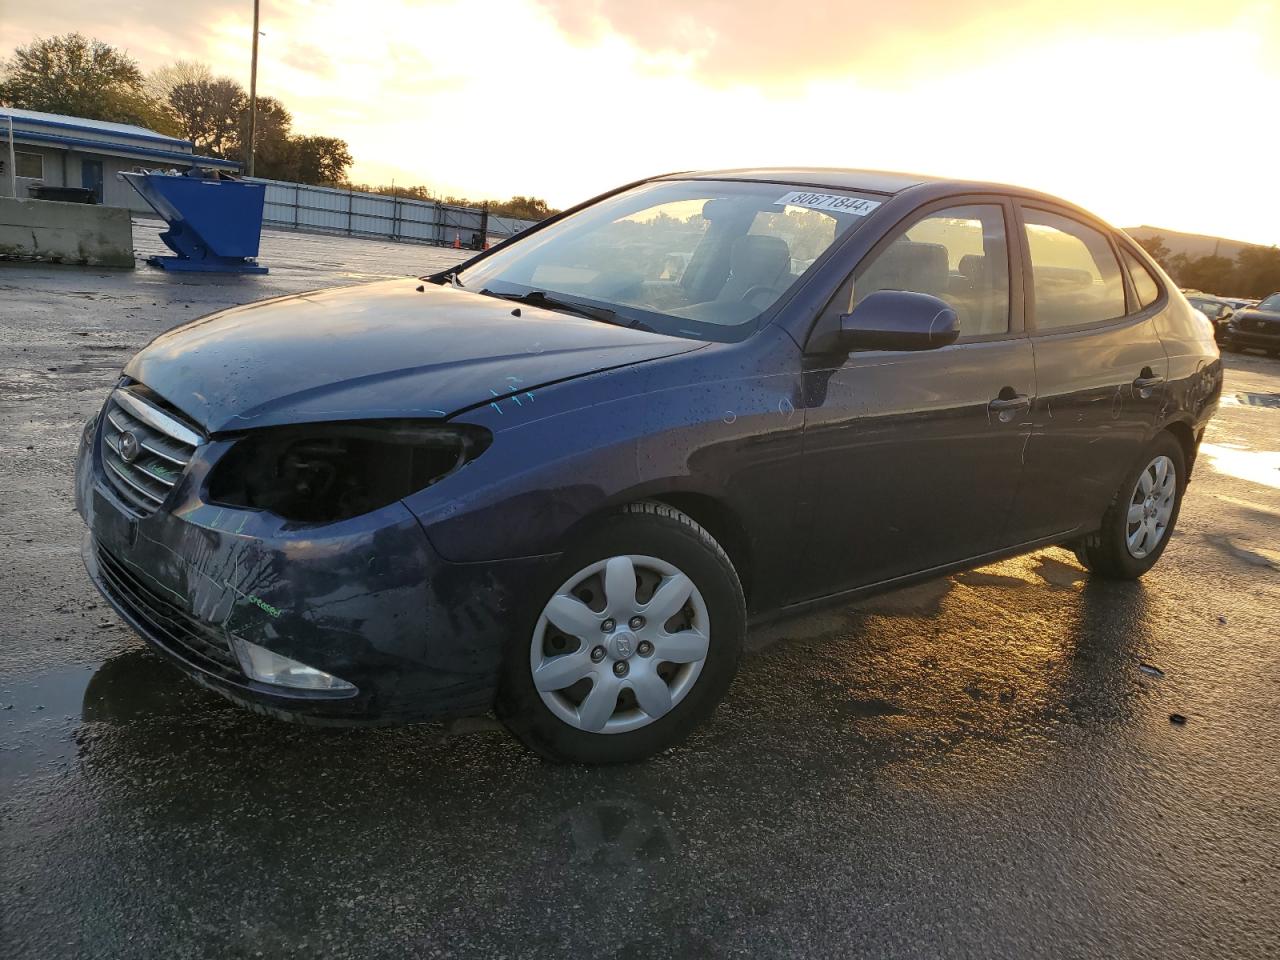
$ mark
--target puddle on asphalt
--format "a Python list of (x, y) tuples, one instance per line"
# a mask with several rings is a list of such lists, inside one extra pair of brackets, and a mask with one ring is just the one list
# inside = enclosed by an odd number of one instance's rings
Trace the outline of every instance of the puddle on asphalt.
[(89, 665), (67, 667), (0, 681), (0, 795), (6, 794), (16, 780), (51, 767), (60, 771), (74, 755), (77, 748), (71, 736), (81, 720), (86, 690), (98, 667)]
[(0, 796), (21, 778), (62, 773), (77, 753), (76, 733), (85, 722), (132, 723), (152, 718), (184, 716), (193, 708), (193, 698), (221, 703), (218, 697), (193, 685), (168, 664), (141, 648), (117, 655), (100, 664), (64, 667), (0, 680)]
[(1270, 451), (1258, 451), (1236, 445), (1201, 443), (1200, 453), (1212, 469), (1225, 475), (1280, 489), (1280, 452)]

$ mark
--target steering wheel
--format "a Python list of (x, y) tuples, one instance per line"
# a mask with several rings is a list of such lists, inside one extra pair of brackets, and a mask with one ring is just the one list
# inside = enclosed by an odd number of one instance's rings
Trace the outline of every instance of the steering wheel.
[(762, 284), (751, 286), (740, 298), (741, 303), (754, 305), (752, 302), (753, 298), (760, 294), (767, 294), (771, 295), (771, 300), (776, 299), (783, 292), (779, 289), (770, 285)]

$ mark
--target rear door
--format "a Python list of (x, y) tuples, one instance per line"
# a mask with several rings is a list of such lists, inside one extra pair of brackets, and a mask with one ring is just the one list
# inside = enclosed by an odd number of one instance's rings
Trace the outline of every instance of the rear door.
[(1027, 414), (1035, 391), (1032, 349), (1022, 330), (1019, 265), (1010, 259), (1008, 237), (1014, 222), (1011, 202), (986, 195), (944, 200), (912, 214), (874, 247), (852, 275), (852, 299), (847, 285), (829, 309), (842, 313), (875, 290), (892, 289), (928, 293), (949, 302), (961, 319), (961, 340), (944, 348), (920, 352), (860, 351), (842, 356), (806, 354), (804, 485), (813, 495), (810, 548), (804, 562), (808, 598), (884, 581), (980, 555), (1001, 545), (1021, 472), (1021, 455), (1030, 430)]
[(1026, 316), (1034, 352), (1038, 396), (1032, 410), (1033, 434), (1027, 448), (1022, 485), (1011, 521), (1021, 541), (1093, 529), (1152, 431), (1159, 411), (1166, 398), (1167, 358), (1153, 319), (1168, 301), (1166, 296), (1144, 306), (1121, 263), (1114, 235), (1104, 225), (1048, 203), (1025, 201), (1018, 204), (1024, 263)]

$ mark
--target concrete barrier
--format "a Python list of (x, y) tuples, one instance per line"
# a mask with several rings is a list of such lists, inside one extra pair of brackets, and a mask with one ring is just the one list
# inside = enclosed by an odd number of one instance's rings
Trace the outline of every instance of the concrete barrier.
[(133, 251), (131, 215), (129, 209), (85, 204), (23, 199), (0, 198), (0, 260), (7, 258), (35, 259), (58, 263), (131, 268), (135, 266)]

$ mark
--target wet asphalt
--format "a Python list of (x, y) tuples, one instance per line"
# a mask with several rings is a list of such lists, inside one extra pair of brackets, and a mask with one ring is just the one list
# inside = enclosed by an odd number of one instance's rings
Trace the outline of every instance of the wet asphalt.
[[(147, 650), (98, 598), (79, 564), (81, 524), (72, 511), (71, 466), (78, 426), (97, 408), (124, 360), (156, 332), (216, 308), (280, 293), (434, 269), (457, 258), (451, 251), (271, 232), (263, 239), (268, 278), (212, 278), (0, 264), (0, 731), (0, 957), (533, 957), (554, 953), (607, 957), (1280, 957), (1280, 360), (1230, 354), (1222, 409), (1211, 427), (1174, 538), (1157, 568), (1139, 584), (1092, 582), (1068, 552), (1055, 549), (754, 631), (740, 677), (713, 722), (683, 746), (642, 765), (607, 769), (557, 768), (534, 759), (487, 718), (397, 730), (331, 731), (293, 727), (242, 711), (195, 686)], [(137, 225), (138, 248), (158, 251), (152, 224)]]

